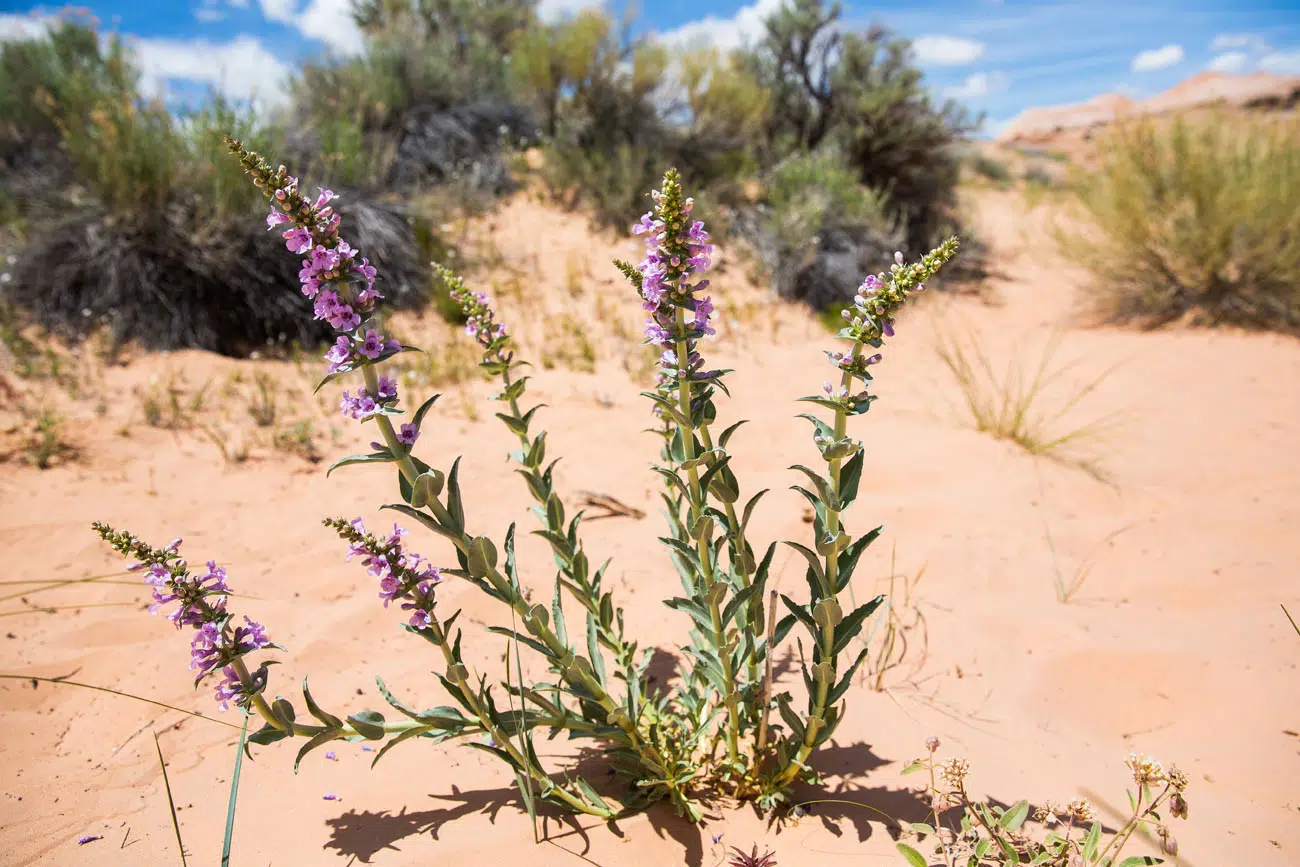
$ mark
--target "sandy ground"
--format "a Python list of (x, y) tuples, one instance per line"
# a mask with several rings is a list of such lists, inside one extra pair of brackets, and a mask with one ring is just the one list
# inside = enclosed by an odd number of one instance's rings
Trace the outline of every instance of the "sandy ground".
[[(717, 804), (699, 829), (658, 808), (609, 826), (550, 815), (538, 846), (504, 767), (472, 750), (407, 744), (370, 770), (371, 753), (340, 743), (335, 762), (313, 754), (295, 777), (290, 746), (263, 748), (242, 770), (234, 865), (380, 864), (719, 865), (726, 845), (768, 845), (781, 865), (901, 864), (878, 812), (917, 822), (926, 812), (900, 770), (931, 734), (972, 763), (972, 788), (1001, 802), (1092, 797), (1110, 827), (1123, 820), (1126, 754), (1142, 750), (1188, 771), (1191, 820), (1174, 824), (1185, 866), (1276, 867), (1300, 864), (1300, 643), (1278, 606), (1300, 613), (1300, 390), (1300, 343), (1276, 336), (1182, 331), (1152, 333), (1085, 327), (1076, 311), (1085, 280), (1054, 260), (1042, 236), (1043, 210), (1027, 214), (1017, 194), (986, 194), (978, 201), (980, 224), (997, 249), (990, 303), (932, 295), (904, 316), (876, 381), (883, 398), (857, 428), (871, 455), (850, 529), (887, 528), (856, 574), (858, 598), (887, 588), (890, 568), (919, 580), (907, 616), (924, 615), (903, 664), (849, 693), (850, 716), (818, 761), (827, 781), (799, 795), (818, 802), (804, 819), (770, 828), (748, 808)], [(190, 559), (224, 561), (245, 610), (290, 649), (274, 672), (274, 689), (295, 699), (304, 674), (326, 709), (382, 708), (374, 674), (415, 705), (440, 704), (429, 647), (405, 634), (320, 519), (331, 514), (382, 521), (376, 507), (395, 498), (391, 472), (352, 467), (326, 480), (323, 467), (258, 445), (256, 428), (231, 434), (255, 440), (248, 460), (229, 463), (198, 429), (161, 430), (138, 423), (140, 395), (156, 375), (222, 383), (273, 370), (282, 388), (303, 388), (307, 374), (290, 365), (178, 353), (102, 370), (91, 395), (70, 410), (81, 458), (45, 472), (13, 462), (0, 465), (0, 538), (6, 550), (0, 608), (0, 671), (94, 683), (215, 714), (208, 687), (192, 692), (184, 637), (143, 611), (146, 593), (132, 585), (90, 583), (38, 593), (31, 581), (111, 574), (121, 563), (87, 528), (104, 519), (158, 541), (181, 535)], [(238, 730), (99, 692), (0, 680), (0, 861), (7, 865), (167, 864), (179, 861), (151, 730), (165, 753), (185, 842), (196, 863), (213, 863), (219, 851)], [(679, 584), (660, 548), (646, 412), (628, 294), (603, 262), (634, 248), (590, 233), (581, 220), (516, 199), (483, 226), (499, 261), (481, 283), (513, 298), (506, 308), (542, 335), (541, 311), (568, 310), (595, 343), (596, 372), (538, 368), (531, 396), (552, 406), (542, 412), (563, 491), (601, 490), (649, 514), (587, 523), (588, 552), (615, 558), (611, 571), (633, 635), (669, 650), (685, 638), (684, 618), (657, 604)], [(735, 319), (708, 352), (735, 372), (722, 418), (754, 420), (732, 440), (744, 491), (773, 487), (754, 524), (757, 539), (806, 537), (789, 464), (809, 461), (812, 445), (793, 399), (821, 386), (829, 338), (805, 312), (761, 300), (735, 264), (718, 278)], [(1078, 422), (1118, 413), (1122, 423), (1090, 452), (1109, 481), (973, 431), (933, 344), (939, 327), (976, 337), (999, 367), (1016, 354), (1027, 364), (1054, 333), (1060, 360), (1078, 362), (1057, 384), (1062, 395), (1115, 368), (1070, 417)], [(499, 536), (510, 521), (530, 522), (525, 491), (503, 459), (511, 438), (491, 416), (486, 382), (456, 385), (420, 445), (435, 465), (463, 454), (471, 526)], [(500, 617), (473, 588), (450, 582), (441, 597), (479, 625)], [(548, 554), (530, 537), (520, 547), (526, 582), (546, 593), (552, 576)], [(1056, 601), (1053, 576), (1092, 567), (1071, 604)], [(369, 438), (355, 427), (339, 426), (324, 455), (352, 452)], [(472, 634), (471, 661), (494, 671), (502, 648)], [(799, 590), (800, 570), (784, 551), (777, 559), (781, 589)], [(541, 748), (556, 769), (575, 757), (560, 741)], [(216, 402), (196, 414), (226, 429)], [(430, 537), (421, 549), (437, 559), (448, 553)]]

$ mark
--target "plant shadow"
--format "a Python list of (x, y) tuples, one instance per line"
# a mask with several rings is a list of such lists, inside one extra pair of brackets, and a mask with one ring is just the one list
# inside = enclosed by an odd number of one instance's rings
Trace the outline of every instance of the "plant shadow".
[[(894, 762), (876, 755), (867, 743), (845, 745), (832, 742), (818, 751), (813, 763), (829, 782), (823, 786), (800, 785), (794, 792), (795, 814), (772, 819), (777, 833), (815, 817), (835, 837), (844, 836), (846, 824), (852, 827), (861, 843), (882, 830), (896, 838), (898, 827), (926, 819), (929, 807), (920, 793), (904, 789), (862, 786), (855, 782), (867, 774)], [(331, 836), (322, 847), (352, 859), (348, 862), (367, 864), (383, 850), (400, 851), (400, 841), (426, 835), (436, 841), (443, 825), (474, 815), (486, 816), (493, 825), (503, 808), (524, 811), (516, 787), (510, 786), (465, 792), (453, 785), (449, 793), (429, 796), (448, 805), (426, 810), (409, 811), (405, 805), (398, 812), (350, 810), (327, 821)], [(665, 802), (648, 808), (645, 818), (660, 838), (670, 838), (682, 847), (681, 862), (688, 867), (703, 867), (707, 849), (708, 831), (675, 815)], [(598, 824), (539, 803), (541, 842), (561, 846), (558, 841), (575, 836), (581, 840), (581, 849), (562, 848), (584, 861), (590, 849), (589, 831)], [(596, 751), (584, 751), (573, 770), (595, 781), (608, 778), (607, 761)], [(721, 821), (720, 797), (704, 791), (699, 795), (706, 820)], [(606, 823), (612, 834), (623, 836), (616, 821)]]

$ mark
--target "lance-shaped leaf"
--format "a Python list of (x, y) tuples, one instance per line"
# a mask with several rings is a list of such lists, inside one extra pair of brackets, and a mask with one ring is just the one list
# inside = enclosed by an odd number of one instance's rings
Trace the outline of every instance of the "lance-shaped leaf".
[(369, 740), (382, 740), (385, 736), (384, 724), (385, 718), (378, 711), (363, 710), (347, 717), (347, 721), (357, 733)]
[(300, 764), (303, 758), (311, 751), (331, 741), (341, 738), (343, 734), (342, 730), (338, 729), (329, 729), (319, 733), (306, 742), (297, 754), (294, 763), (294, 772), (297, 773)]
[(838, 569), (835, 592), (840, 592), (848, 585), (859, 559), (864, 551), (879, 537), (883, 530), (883, 526), (880, 526), (849, 544), (840, 554), (837, 565)]
[(840, 680), (829, 692), (827, 700), (828, 704), (833, 705), (843, 696), (851, 684), (852, 678), (859, 667), (869, 654), (870, 647), (864, 647)]
[(810, 569), (820, 584), (825, 586), (825, 575), (823, 568), (821, 559), (816, 552), (797, 542), (789, 541), (785, 541), (785, 544), (796, 550), (807, 560)]
[(371, 764), (372, 769), (378, 763), (380, 759), (396, 746), (401, 743), (412, 738), (418, 737), (434, 730), (434, 726), (411, 728), (402, 732), (384, 744), (374, 757)]
[(369, 463), (387, 463), (392, 462), (396, 459), (388, 450), (384, 449), (373, 453), (349, 455), (334, 461), (327, 470), (327, 477), (337, 468), (351, 465)]
[(316, 703), (309, 690), (307, 677), (305, 675), (302, 684), (302, 689), (305, 702), (312, 716), (324, 725), (332, 729), (341, 729), (343, 724), (341, 719), (322, 710)]
[(835, 630), (834, 653), (839, 654), (860, 631), (864, 622), (883, 602), (885, 598), (882, 594), (860, 606), (846, 616), (838, 625)]
[(728, 427), (718, 436), (718, 444), (720, 448), (726, 448), (729, 440), (735, 432), (738, 429), (749, 421), (741, 419)]
[(857, 495), (865, 458), (865, 451), (859, 450), (851, 459), (844, 464), (841, 470), (839, 490), (840, 510), (847, 510), (855, 500)]

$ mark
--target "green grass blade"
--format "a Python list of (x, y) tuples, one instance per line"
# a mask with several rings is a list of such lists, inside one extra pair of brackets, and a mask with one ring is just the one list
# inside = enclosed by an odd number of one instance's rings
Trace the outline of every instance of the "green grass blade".
[(222, 851), (221, 867), (229, 867), (238, 789), (244, 751), (244, 742), (247, 732), (248, 716), (245, 715), (244, 721), (236, 751), (236, 760), (228, 805)]
[(185, 850), (180, 830), (175, 803), (157, 733), (155, 730), (153, 735), (163, 777), (173, 826), (183, 867), (187, 865)]

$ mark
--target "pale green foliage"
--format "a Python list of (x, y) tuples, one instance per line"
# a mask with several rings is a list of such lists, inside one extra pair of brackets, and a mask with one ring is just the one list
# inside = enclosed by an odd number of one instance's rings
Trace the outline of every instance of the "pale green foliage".
[(1205, 119), (1141, 120), (1118, 125), (1099, 141), (1100, 165), (1076, 178), (1080, 206), (1093, 225), (1057, 233), (1067, 254), (1094, 273), (1096, 301), (1112, 318), (1159, 324), (1188, 315), (1203, 323), (1225, 323), (1284, 330), (1300, 329), (1300, 145), (1300, 120), (1294, 116), (1254, 118), (1222, 115)]
[(841, 25), (841, 6), (816, 0), (794, 0), (778, 9), (766, 22), (766, 36), (746, 60), (756, 79), (772, 93), (765, 148), (780, 154), (791, 149), (814, 151), (826, 144), (835, 144), (863, 184), (888, 192), (893, 207), (906, 226), (909, 240), (918, 246), (930, 246), (951, 227), (959, 163), (952, 145), (976, 126), (953, 101), (935, 104), (914, 63), (909, 43), (876, 26), (859, 32)]
[(885, 195), (861, 186), (855, 175), (834, 152), (822, 152), (817, 154), (792, 156), (776, 166), (770, 175), (765, 197), (770, 209), (769, 220), (779, 243), (793, 251), (811, 249), (818, 232), (828, 225), (881, 227), (887, 225), (888, 200)]
[(1019, 354), (1013, 356), (1002, 374), (996, 372), (977, 335), (970, 332), (963, 336), (952, 336), (942, 327), (937, 330), (936, 353), (955, 378), (976, 430), (1013, 443), (1030, 455), (1041, 456), (1079, 467), (1099, 478), (1103, 473), (1088, 446), (1095, 446), (1120, 418), (1113, 414), (1079, 424), (1070, 415), (1080, 403), (1102, 385), (1113, 368), (1063, 391), (1052, 387), (1078, 366), (1078, 360), (1057, 366), (1053, 362), (1059, 346), (1059, 334), (1051, 337), (1033, 367)]

